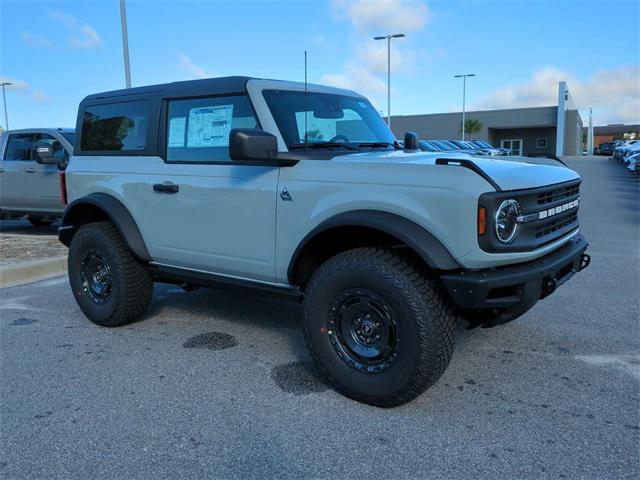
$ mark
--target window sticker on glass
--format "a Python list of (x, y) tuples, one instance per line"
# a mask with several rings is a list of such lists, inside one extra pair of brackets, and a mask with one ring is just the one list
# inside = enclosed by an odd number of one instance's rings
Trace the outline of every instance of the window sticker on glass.
[(168, 147), (184, 147), (185, 141), (185, 129), (186, 117), (176, 117), (170, 119), (169, 128), (169, 140)]
[(228, 145), (228, 139), (231, 128), (233, 115), (233, 105), (226, 105), (194, 108), (189, 111), (189, 124), (187, 138), (187, 147), (219, 147)]

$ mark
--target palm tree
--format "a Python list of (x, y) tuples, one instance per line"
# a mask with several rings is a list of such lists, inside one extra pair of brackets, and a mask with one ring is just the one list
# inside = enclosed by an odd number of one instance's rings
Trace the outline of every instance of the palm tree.
[[(465, 133), (468, 134), (472, 135), (479, 132), (482, 128), (482, 122), (476, 119), (470, 119), (472, 118), (465, 120)], [(462, 123), (459, 130), (461, 133), (462, 129)]]

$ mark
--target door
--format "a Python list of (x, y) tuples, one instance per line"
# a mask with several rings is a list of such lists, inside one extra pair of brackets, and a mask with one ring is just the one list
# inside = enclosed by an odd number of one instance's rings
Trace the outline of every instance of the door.
[(247, 165), (230, 161), (228, 151), (229, 132), (231, 128), (255, 128), (258, 123), (247, 97), (241, 96), (211, 97), (169, 101), (166, 107), (167, 114), (165, 142), (166, 150), (165, 160), (159, 159), (153, 168), (149, 189), (151, 211), (154, 218), (145, 237), (152, 257), (158, 263), (261, 281), (273, 282), (275, 278), (275, 243), (276, 197), (279, 169), (272, 166)]
[(37, 201), (31, 190), (30, 182), (36, 170), (36, 162), (32, 160), (34, 137), (34, 133), (19, 133), (9, 135), (4, 154), (1, 177), (0, 193), (2, 209), (10, 211), (33, 211)]
[(506, 140), (501, 140), (501, 147), (504, 148), (511, 149), (512, 155), (517, 156), (522, 155), (523, 149), (523, 139), (510, 139)]
[(53, 148), (54, 157), (59, 159), (62, 164), (68, 162), (68, 154), (65, 150), (60, 141), (50, 134), (42, 133), (36, 133), (34, 137), (34, 151), (32, 154), (33, 161), (32, 172), (28, 177), (29, 185), (29, 190), (32, 194), (33, 199), (32, 202), (34, 211), (43, 212), (62, 212), (65, 208), (60, 195), (60, 178), (59, 174), (60, 170), (57, 164), (40, 164), (35, 161), (35, 148), (39, 142), (45, 142), (51, 144)]

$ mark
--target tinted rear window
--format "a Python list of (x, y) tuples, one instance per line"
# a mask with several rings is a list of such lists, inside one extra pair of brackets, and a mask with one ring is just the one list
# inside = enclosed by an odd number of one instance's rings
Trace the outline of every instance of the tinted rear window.
[(88, 106), (83, 115), (83, 120), (81, 138), (81, 149), (85, 151), (138, 151), (146, 149), (147, 141), (148, 109), (147, 101), (133, 101), (129, 102)]

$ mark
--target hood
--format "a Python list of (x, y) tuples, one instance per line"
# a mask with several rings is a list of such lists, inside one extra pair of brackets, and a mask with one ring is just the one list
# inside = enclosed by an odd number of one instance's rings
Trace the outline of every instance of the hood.
[[(534, 188), (566, 182), (580, 178), (578, 174), (560, 162), (552, 159), (542, 159), (523, 157), (503, 157), (498, 159), (494, 157), (481, 157), (457, 153), (406, 152), (401, 150), (393, 151), (374, 151), (335, 156), (333, 161), (391, 162), (396, 163), (425, 164), (436, 168), (470, 168), (482, 176), (486, 176), (503, 191)], [(435, 162), (440, 159), (448, 159), (452, 161), (449, 165), (440, 165)]]

